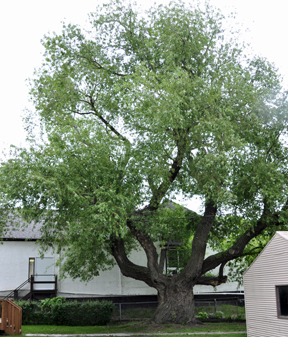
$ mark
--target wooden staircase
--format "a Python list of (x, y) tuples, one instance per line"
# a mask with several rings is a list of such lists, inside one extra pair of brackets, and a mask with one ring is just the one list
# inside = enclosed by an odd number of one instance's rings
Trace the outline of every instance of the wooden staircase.
[(21, 334), (22, 320), (22, 308), (17, 305), (11, 301), (9, 300), (0, 299), (0, 331), (1, 331), (9, 335), (17, 335)]
[[(43, 280), (41, 281), (36, 281), (34, 276), (32, 276), (24, 282), (18, 287), (14, 290), (10, 292), (7, 296), (4, 297), (4, 299), (10, 299), (12, 298), (16, 300), (38, 300), (48, 298), (56, 297), (57, 295), (57, 275), (53, 275), (54, 280), (52, 281)], [(20, 297), (19, 294), (19, 290), (24, 287), (27, 283), (30, 283), (30, 291), (24, 296)], [(47, 285), (48, 283), (48, 285), (53, 284), (53, 289), (45, 289), (45, 285)], [(38, 290), (37, 285), (43, 285), (44, 289), (39, 289)], [(52, 275), (48, 275), (48, 276), (52, 276)], [(42, 275), (45, 276), (47, 275)]]

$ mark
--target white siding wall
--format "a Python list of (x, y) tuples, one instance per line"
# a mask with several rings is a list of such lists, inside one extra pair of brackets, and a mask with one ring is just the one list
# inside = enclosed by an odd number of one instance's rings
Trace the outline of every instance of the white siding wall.
[[(128, 278), (122, 275), (118, 267), (117, 265), (110, 270), (101, 272), (99, 276), (86, 283), (79, 280), (74, 280), (67, 278), (58, 281), (58, 289), (59, 295), (68, 297), (72, 296), (77, 297), (87, 296), (88, 297), (93, 296), (120, 295), (152, 295), (157, 294), (156, 290), (148, 286), (143, 282)], [(28, 279), (28, 264), (29, 258), (39, 256), (38, 250), (39, 246), (33, 241), (4, 241), (0, 246), (1, 265), (0, 292), (0, 297), (4, 296)], [(131, 254), (130, 258), (134, 263), (145, 266), (147, 263), (143, 250), (139, 249)], [(237, 291), (237, 283), (228, 283), (217, 287), (217, 291)], [(206, 292), (215, 292), (214, 288), (210, 286), (196, 286), (194, 290), (194, 294)], [(56, 262), (57, 256), (50, 251), (45, 253), (45, 257), (55, 257)], [(59, 271), (55, 267), (55, 273), (59, 275)], [(29, 283), (24, 289), (29, 290)], [(161, 246), (156, 245), (159, 252)]]
[[(21, 284), (28, 279), (29, 258), (39, 256), (38, 249), (34, 242), (24, 241), (4, 241), (3, 244), (0, 244), (1, 268), (0, 287), (0, 296), (4, 296), (16, 288)], [(45, 257), (51, 257), (54, 255), (48, 251), (45, 255)], [(30, 284), (27, 284), (24, 289), (29, 290)]]
[(74, 280), (68, 277), (59, 281), (58, 286), (58, 295), (66, 297), (78, 297), (87, 296), (87, 297), (111, 295), (121, 295), (121, 289), (119, 281), (119, 272), (118, 267), (115, 267), (111, 270), (100, 272), (99, 276), (94, 278), (90, 281), (86, 283), (78, 279)]
[(266, 247), (246, 272), (244, 276), (245, 302), (246, 312), (247, 337), (288, 337), (288, 319), (279, 319), (277, 316), (277, 310), (276, 293), (275, 289), (276, 285), (288, 285), (288, 241), (286, 237), (280, 234), (285, 232), (278, 232), (272, 239)]
[[(110, 270), (99, 273), (101, 274), (90, 281), (86, 283), (79, 280), (73, 280), (69, 277), (58, 281), (58, 290), (59, 296), (72, 297), (92, 296), (127, 295), (152, 295), (157, 294), (155, 290), (144, 283), (130, 278), (124, 277), (121, 273), (117, 265)], [(33, 241), (4, 241), (0, 246), (1, 265), (0, 290), (0, 297), (3, 297), (16, 288), (21, 284), (28, 279), (29, 258), (39, 256), (39, 246)], [(133, 252), (131, 259), (133, 262), (141, 265), (146, 265), (145, 256), (141, 250)], [(55, 257), (56, 262), (57, 256), (50, 251), (45, 253), (45, 257)], [(22, 289), (27, 291), (31, 288), (29, 283)], [(55, 273), (59, 275), (59, 271), (55, 267)]]
[[(128, 278), (122, 275), (118, 266), (115, 266), (110, 270), (99, 273), (101, 274), (85, 284), (79, 280), (73, 280), (69, 278), (64, 279), (59, 282), (59, 295), (64, 296), (101, 296), (141, 295), (152, 295), (156, 294), (156, 290), (150, 287), (143, 282)], [(140, 265), (146, 265), (145, 256), (142, 250), (137, 251), (133, 251), (133, 253), (130, 257), (131, 261)]]

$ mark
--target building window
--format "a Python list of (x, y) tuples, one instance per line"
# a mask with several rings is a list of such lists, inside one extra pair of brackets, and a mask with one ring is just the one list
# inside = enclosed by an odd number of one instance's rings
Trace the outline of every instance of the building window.
[(185, 259), (184, 258), (184, 254), (183, 250), (179, 249), (173, 247), (168, 249), (166, 255), (166, 274), (171, 275), (179, 273), (183, 268)]
[(286, 286), (276, 286), (276, 290), (277, 306), (278, 317), (285, 318), (287, 318), (288, 320), (288, 285)]
[(29, 265), (28, 278), (29, 278), (35, 274), (35, 258), (29, 258)]

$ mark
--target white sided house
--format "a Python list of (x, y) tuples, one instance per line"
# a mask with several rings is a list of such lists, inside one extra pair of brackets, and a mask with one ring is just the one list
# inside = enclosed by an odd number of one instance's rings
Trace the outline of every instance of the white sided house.
[[(0, 281), (0, 298), (7, 296), (17, 298), (31, 298), (38, 299), (48, 297), (61, 296), (69, 298), (87, 298), (95, 297), (99, 298), (140, 297), (151, 298), (151, 296), (156, 298), (157, 293), (155, 289), (148, 286), (143, 282), (128, 278), (122, 275), (118, 266), (116, 265), (110, 270), (100, 272), (99, 276), (95, 277), (90, 281), (86, 283), (79, 280), (73, 280), (69, 277), (61, 279), (61, 267), (56, 266), (55, 263), (60, 256), (51, 250), (46, 251), (44, 257), (40, 257), (38, 240), (41, 239), (40, 225), (32, 223), (26, 225), (24, 229), (15, 228), (12, 223), (6, 226), (11, 229), (4, 235), (2, 243), (0, 242), (1, 269), (2, 271)], [(236, 282), (232, 283), (223, 284), (215, 289), (211, 286), (203, 286), (199, 285), (194, 288), (194, 294), (212, 293), (219, 292), (235, 292), (240, 291)], [(140, 249), (132, 252), (130, 256), (131, 261), (137, 264), (145, 266), (147, 262), (144, 251)], [(169, 261), (169, 253), (168, 251), (166, 262), (166, 273), (173, 272), (176, 266), (175, 253), (173, 260)], [(160, 253), (161, 248), (159, 243), (158, 250)]]
[(246, 309), (246, 314), (247, 336), (250, 337), (288, 337), (288, 231), (278, 231), (273, 237), (260, 254), (244, 274), (245, 305)]
[[(99, 273), (101, 274), (87, 283), (69, 278), (60, 279), (61, 267), (55, 265), (59, 255), (49, 249), (41, 259), (39, 251), (40, 246), (37, 240), (41, 239), (40, 224), (26, 224), (25, 229), (21, 229), (10, 226), (11, 230), (4, 235), (2, 243), (0, 243), (0, 254), (2, 262), (2, 274), (0, 280), (0, 298), (3, 298), (19, 287), (17, 297), (22, 299), (26, 294), (26, 298), (30, 298), (31, 284), (31, 275), (33, 278), (34, 299), (56, 296), (70, 297), (107, 297), (137, 295), (156, 295), (156, 291), (152, 288), (148, 287), (145, 283), (126, 277), (122, 275), (117, 265), (110, 270)], [(130, 258), (133, 262), (141, 265), (145, 264), (144, 254), (140, 250), (134, 252)], [(9, 297), (15, 297), (13, 292)]]

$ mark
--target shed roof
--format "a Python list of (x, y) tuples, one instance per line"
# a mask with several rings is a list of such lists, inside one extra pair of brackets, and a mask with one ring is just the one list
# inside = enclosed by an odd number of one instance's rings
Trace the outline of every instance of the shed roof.
[(250, 270), (257, 261), (264, 251), (265, 251), (270, 248), (269, 247), (272, 241), (273, 241), (276, 236), (280, 236), (286, 240), (288, 244), (288, 231), (277, 231), (268, 243), (261, 252), (252, 263), (247, 269), (244, 273), (243, 277), (249, 270)]
[(288, 240), (288, 231), (277, 231), (276, 234), (278, 233), (280, 235), (287, 240)]

